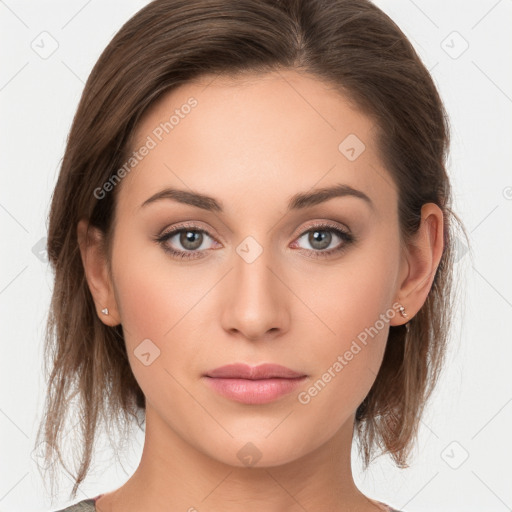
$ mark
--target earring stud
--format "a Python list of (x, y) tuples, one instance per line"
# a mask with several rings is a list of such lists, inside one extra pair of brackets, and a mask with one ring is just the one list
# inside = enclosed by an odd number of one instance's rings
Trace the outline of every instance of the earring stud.
[(399, 310), (400, 314), (404, 317), (408, 317), (409, 316), (405, 313), (405, 309), (404, 306), (401, 305), (399, 308)]
[(105, 315), (108, 315), (109, 313), (109, 312), (108, 308), (105, 308), (100, 311)]

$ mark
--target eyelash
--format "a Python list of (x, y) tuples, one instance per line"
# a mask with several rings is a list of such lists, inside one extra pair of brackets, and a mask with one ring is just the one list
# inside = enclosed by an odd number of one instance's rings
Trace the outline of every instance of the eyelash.
[[(337, 236), (343, 240), (342, 244), (336, 248), (325, 251), (301, 249), (311, 254), (313, 258), (326, 258), (336, 254), (341, 253), (346, 250), (348, 245), (356, 241), (356, 237), (334, 225), (324, 223), (320, 223), (311, 226), (298, 237), (297, 240), (313, 231), (321, 231), (334, 232)], [(193, 224), (186, 224), (172, 229), (155, 238), (155, 241), (161, 245), (165, 252), (169, 253), (173, 257), (179, 259), (193, 259), (200, 258), (201, 251), (179, 251), (169, 247), (165, 242), (177, 234), (184, 232), (192, 232), (205, 234), (212, 238), (209, 232)]]

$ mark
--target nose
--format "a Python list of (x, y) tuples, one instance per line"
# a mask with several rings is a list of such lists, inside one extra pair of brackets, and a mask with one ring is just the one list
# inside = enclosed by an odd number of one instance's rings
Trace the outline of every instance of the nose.
[(229, 333), (253, 341), (274, 339), (288, 330), (290, 315), (288, 304), (291, 294), (286, 285), (286, 277), (275, 263), (270, 261), (270, 251), (264, 251), (253, 261), (247, 260), (237, 254), (234, 259), (234, 267), (225, 283), (227, 296), (222, 314), (222, 326)]

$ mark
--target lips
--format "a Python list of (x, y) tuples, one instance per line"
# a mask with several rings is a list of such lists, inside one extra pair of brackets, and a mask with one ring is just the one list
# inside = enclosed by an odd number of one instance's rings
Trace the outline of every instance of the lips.
[(305, 373), (300, 373), (283, 366), (275, 364), (262, 364), (258, 366), (252, 367), (246, 364), (240, 363), (235, 363), (222, 366), (210, 371), (206, 375), (207, 377), (218, 378), (228, 378), (241, 379), (256, 380), (276, 378), (282, 378), (291, 379), (305, 376)]
[(264, 364), (254, 367), (241, 363), (236, 363), (217, 368), (203, 375), (205, 382), (212, 389), (232, 401), (253, 405), (269, 403), (289, 394), (303, 384), (307, 378), (306, 374), (300, 373), (283, 366), (274, 364)]

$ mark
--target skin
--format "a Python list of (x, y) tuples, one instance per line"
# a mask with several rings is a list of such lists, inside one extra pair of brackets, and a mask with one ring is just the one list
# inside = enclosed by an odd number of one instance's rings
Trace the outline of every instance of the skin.
[[(98, 510), (120, 512), (175, 510), (224, 511), (373, 511), (382, 509), (359, 490), (352, 479), (350, 454), (356, 409), (371, 388), (382, 361), (390, 326), (405, 323), (416, 314), (427, 298), (443, 249), (443, 212), (432, 202), (423, 206), (421, 227), (410, 245), (400, 246), (396, 188), (388, 171), (383, 167), (374, 140), (374, 122), (352, 107), (344, 97), (314, 77), (288, 70), (236, 79), (218, 77), (187, 84), (165, 95), (147, 112), (137, 127), (135, 148), (192, 95), (199, 103), (119, 184), (110, 276), (102, 243), (102, 233), (92, 228), (86, 236), (87, 219), (78, 224), (79, 243), (87, 279), (100, 319), (110, 327), (122, 323), (132, 370), (146, 397), (146, 435), (140, 466), (121, 488), (103, 495), (97, 502)], [(266, 405), (249, 405), (231, 401), (206, 386), (203, 373), (230, 362), (261, 363), (274, 361), (309, 376), (301, 388)], [(186, 220), (208, 231), (200, 247), (201, 257), (189, 260), (174, 259), (153, 238)], [(395, 314), (379, 331), (308, 404), (299, 403), (298, 392), (308, 390), (351, 345), (358, 335), (391, 309)], [(355, 196), (338, 197), (304, 210), (285, 212), (292, 195), (340, 183), (348, 184), (370, 196), (373, 208)], [(340, 253), (314, 259), (310, 253), (326, 251), (307, 236), (316, 221), (326, 221), (352, 233), (357, 238)], [(211, 212), (167, 199), (139, 208), (146, 199), (168, 186), (206, 194), (223, 203), (225, 213)], [(348, 134), (356, 134), (367, 148), (352, 162), (337, 148)], [(254, 238), (264, 251), (250, 264), (236, 250), (248, 235)], [(161, 353), (146, 367), (133, 352), (148, 338)], [(251, 468), (236, 455), (250, 441), (262, 457)], [(165, 244), (186, 252), (177, 234)], [(405, 306), (409, 318), (403, 318), (393, 306), (397, 301)], [(346, 243), (330, 230), (332, 237), (329, 249)], [(106, 306), (111, 311), (107, 317), (100, 312)]]

